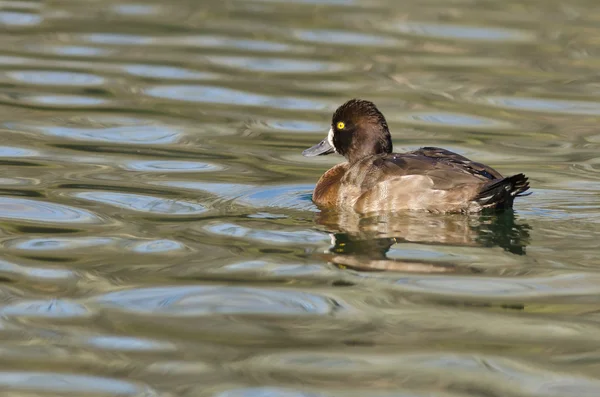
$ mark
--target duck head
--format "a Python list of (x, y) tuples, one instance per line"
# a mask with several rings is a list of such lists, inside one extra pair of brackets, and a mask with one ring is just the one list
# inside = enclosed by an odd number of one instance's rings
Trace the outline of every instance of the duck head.
[(316, 145), (301, 152), (304, 156), (309, 157), (337, 153), (342, 155), (351, 163), (372, 155), (392, 153), (392, 142), (387, 123), (383, 115), (372, 102), (359, 99), (352, 99), (342, 105), (334, 112), (328, 136)]

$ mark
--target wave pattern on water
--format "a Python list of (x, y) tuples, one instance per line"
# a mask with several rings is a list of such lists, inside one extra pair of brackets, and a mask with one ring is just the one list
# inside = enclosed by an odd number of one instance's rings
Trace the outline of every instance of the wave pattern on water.
[[(600, 8), (591, 0), (554, 1), (330, 0), (147, 0), (66, 0), (58, 2), (6, 1), (0, 12), (0, 165), (0, 392), (12, 395), (38, 395), (263, 397), (404, 396), (474, 397), (478, 396), (551, 397), (600, 395), (599, 255), (600, 227), (600, 89), (598, 82)], [(481, 215), (381, 214), (367, 216), (317, 209), (310, 200), (314, 184), (323, 171), (342, 160), (338, 155), (304, 159), (300, 152), (325, 137), (333, 109), (352, 96), (373, 100), (386, 115), (397, 151), (437, 145), (489, 164), (505, 174), (525, 172), (530, 178), (534, 195), (517, 201), (514, 212)]]

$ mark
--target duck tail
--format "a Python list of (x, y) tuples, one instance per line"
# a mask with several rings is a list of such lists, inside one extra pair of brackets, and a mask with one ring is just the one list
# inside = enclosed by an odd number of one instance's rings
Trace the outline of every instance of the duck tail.
[(529, 195), (532, 193), (524, 193), (530, 188), (528, 179), (524, 174), (520, 173), (515, 175), (498, 180), (492, 181), (483, 186), (482, 190), (480, 190), (474, 200), (476, 202), (484, 208), (509, 208), (511, 207), (515, 197), (520, 197)]

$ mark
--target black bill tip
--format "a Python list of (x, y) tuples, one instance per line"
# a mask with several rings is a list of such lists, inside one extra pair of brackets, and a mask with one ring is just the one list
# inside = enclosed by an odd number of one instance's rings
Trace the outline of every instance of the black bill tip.
[(335, 152), (334, 148), (330, 145), (327, 138), (326, 138), (316, 145), (312, 146), (312, 147), (307, 149), (302, 152), (302, 155), (306, 157), (310, 157), (330, 154)]

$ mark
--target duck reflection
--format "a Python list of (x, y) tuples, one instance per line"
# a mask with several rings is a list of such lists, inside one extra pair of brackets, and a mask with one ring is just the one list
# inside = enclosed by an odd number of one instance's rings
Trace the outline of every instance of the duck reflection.
[(513, 211), (505, 211), (500, 213), (471, 215), (459, 214), (450, 215), (420, 214), (379, 214), (372, 216), (361, 216), (355, 213), (334, 211), (325, 211), (318, 214), (316, 221), (324, 230), (331, 234), (333, 247), (327, 255), (327, 260), (337, 265), (365, 271), (401, 271), (434, 273), (443, 272), (474, 271), (457, 267), (455, 264), (436, 261), (432, 263), (426, 260), (401, 260), (389, 258), (388, 253), (393, 245), (406, 243), (462, 247), (501, 247), (506, 251), (516, 255), (525, 255), (531, 227), (527, 223), (517, 220)]

